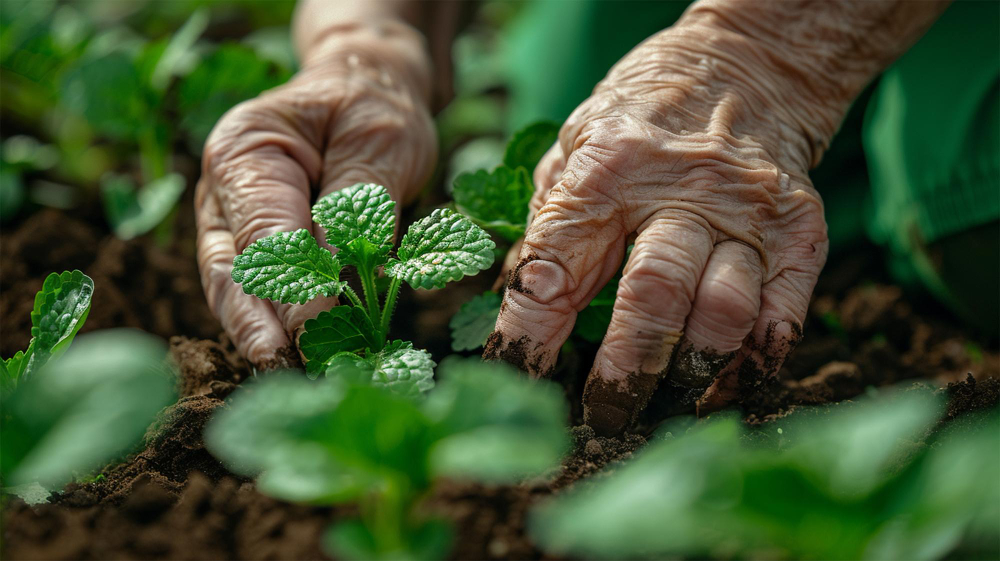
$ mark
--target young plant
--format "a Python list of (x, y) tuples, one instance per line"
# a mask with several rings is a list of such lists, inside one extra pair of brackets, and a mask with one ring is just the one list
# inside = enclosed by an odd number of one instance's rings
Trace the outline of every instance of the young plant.
[[(482, 169), (472, 173), (460, 174), (455, 180), (452, 192), (456, 209), (482, 227), (511, 242), (523, 236), (526, 231), (530, 200), (535, 190), (532, 175), (541, 158), (558, 138), (559, 125), (551, 122), (539, 122), (530, 125), (514, 134), (506, 146), (502, 164), (490, 171)], [(482, 346), (493, 329), (499, 313), (500, 299), (497, 294), (487, 293), (468, 301), (451, 320), (452, 348), (456, 351), (473, 350)], [(593, 343), (602, 341), (610, 321), (621, 273), (621, 269), (585, 308), (579, 312), (573, 334), (583, 340)]]
[(417, 507), (440, 477), (457, 477), (493, 483), (511, 482), (542, 474), (556, 466), (570, 443), (564, 423), (568, 413), (560, 388), (551, 383), (527, 381), (507, 366), (454, 357), (444, 360), (438, 371), (440, 383), (424, 400), (409, 399), (371, 382), (367, 374), (355, 372), (350, 364), (341, 364), (339, 375), (313, 382), (300, 376), (279, 374), (265, 377), (237, 391), (207, 425), (204, 439), (210, 451), (236, 473), (257, 478), (258, 490), (284, 500), (317, 504), (358, 503), (360, 519), (339, 522), (328, 531), (324, 544), (333, 556), (351, 559), (437, 559), (446, 556), (450, 542), (450, 528)]
[(31, 339), (26, 350), (17, 352), (13, 357), (0, 361), (0, 394), (8, 394), (21, 382), (31, 377), (43, 367), (47, 361), (65, 351), (85, 321), (89, 312), (94, 288), (92, 279), (78, 270), (50, 274), (44, 281), (42, 288), (35, 296), (34, 307), (31, 313)]
[[(433, 362), (426, 351), (415, 349), (410, 342), (388, 339), (388, 330), (402, 281), (417, 289), (441, 288), (447, 283), (488, 268), (493, 262), (495, 245), (487, 233), (463, 216), (448, 209), (438, 209), (412, 225), (402, 239), (394, 258), (391, 254), (395, 220), (395, 204), (382, 186), (360, 183), (322, 198), (313, 206), (313, 220), (326, 229), (326, 242), (338, 248), (336, 256), (320, 245), (307, 229), (277, 233), (256, 241), (235, 258), (232, 277), (249, 294), (283, 303), (303, 303), (319, 296), (335, 297), (344, 293), (352, 306), (338, 306), (307, 321), (299, 342), (308, 373), (314, 376), (330, 371), (333, 366), (349, 364), (368, 373), (374, 381), (403, 393), (424, 391), (433, 385)], [(340, 279), (341, 268), (354, 265), (361, 282), (361, 296)], [(380, 303), (376, 283), (379, 269), (383, 267), (390, 280), (384, 301)]]

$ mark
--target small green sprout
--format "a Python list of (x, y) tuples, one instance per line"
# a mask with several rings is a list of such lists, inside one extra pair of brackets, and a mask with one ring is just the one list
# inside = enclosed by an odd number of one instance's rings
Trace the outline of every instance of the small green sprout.
[(40, 370), (48, 361), (66, 350), (85, 321), (89, 313), (94, 286), (92, 279), (78, 270), (50, 274), (43, 283), (42, 289), (36, 294), (31, 315), (31, 331), (32, 337), (26, 350), (17, 352), (13, 357), (0, 361), (0, 393), (7, 394), (21, 382)]
[[(326, 230), (326, 242), (338, 249), (336, 256), (321, 246), (308, 230), (280, 232), (255, 241), (234, 259), (232, 277), (248, 294), (283, 303), (303, 303), (321, 296), (334, 297), (344, 293), (352, 306), (335, 307), (306, 322), (300, 345), (309, 375), (316, 376), (337, 370), (330, 367), (347, 361), (370, 373), (372, 381), (404, 394), (432, 388), (434, 363), (426, 351), (413, 348), (409, 342), (388, 339), (389, 325), (402, 281), (417, 289), (441, 288), (448, 283), (479, 272), (493, 265), (495, 245), (487, 233), (463, 216), (448, 209), (439, 209), (411, 225), (392, 258), (396, 206), (383, 186), (360, 183), (322, 198), (313, 207), (313, 220)], [(361, 296), (339, 277), (344, 265), (355, 266), (362, 285)], [(384, 301), (380, 303), (376, 277), (381, 267), (390, 280)]]

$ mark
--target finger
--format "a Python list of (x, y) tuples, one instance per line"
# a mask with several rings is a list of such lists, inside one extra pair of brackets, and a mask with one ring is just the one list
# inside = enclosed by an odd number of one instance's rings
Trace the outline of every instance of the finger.
[(602, 168), (587, 168), (581, 165), (568, 167), (561, 180), (552, 190), (549, 198), (530, 225), (517, 262), (509, 276), (503, 302), (494, 333), (488, 338), (483, 358), (503, 360), (535, 376), (544, 376), (552, 371), (559, 349), (571, 332), (577, 314), (613, 276), (624, 255), (625, 229), (621, 221), (622, 204), (603, 187), (617, 181)]
[(639, 233), (620, 282), (611, 322), (586, 384), (584, 394), (584, 421), (601, 435), (618, 434), (630, 426), (647, 403), (659, 380), (665, 373), (674, 347), (680, 339), (686, 318), (690, 312), (698, 284), (713, 248), (712, 232), (701, 220), (687, 213), (677, 213), (657, 218)]
[(699, 404), (699, 414), (720, 409), (734, 402), (754, 403), (766, 398), (771, 391), (778, 371), (789, 354), (802, 339), (802, 325), (806, 316), (809, 300), (817, 275), (810, 272), (789, 269), (782, 272), (762, 288), (760, 313), (752, 329), (734, 358), (705, 393)]
[(673, 358), (668, 377), (671, 385), (678, 386), (678, 392), (691, 394), (691, 402), (699, 397), (726, 365), (731, 361), (754, 325), (760, 311), (760, 297), (763, 272), (760, 254), (753, 248), (739, 241), (727, 240), (715, 246), (698, 286), (694, 303), (686, 322), (685, 333)]
[[(231, 231), (235, 250), (241, 252), (254, 241), (277, 232), (285, 232), (305, 228), (315, 233), (310, 212), (311, 183), (317, 177), (322, 164), (317, 149), (287, 117), (253, 103), (240, 105), (224, 118), (210, 140), (206, 152), (206, 175), (215, 181), (215, 192), (220, 202), (221, 211)], [(269, 303), (290, 341), (295, 343), (305, 321), (337, 303), (336, 298), (320, 298), (303, 305)]]
[(533, 179), (535, 190), (529, 204), (528, 222), (530, 222), (547, 200), (551, 190), (559, 180), (566, 166), (566, 158), (560, 143), (556, 142), (543, 156), (533, 172)]
[(375, 183), (384, 186), (397, 202), (397, 214), (401, 206), (411, 202), (429, 178), (437, 157), (437, 143), (434, 139), (432, 119), (426, 110), (416, 107), (399, 107), (404, 101), (398, 92), (386, 91), (369, 93), (373, 98), (350, 105), (349, 110), (335, 116), (332, 122), (324, 155), (319, 198), (356, 183)]
[(239, 352), (257, 367), (265, 369), (291, 366), (291, 364), (281, 364), (283, 357), (287, 357), (290, 342), (272, 307), (266, 302), (245, 294), (231, 279), (232, 262), (236, 254), (233, 236), (223, 217), (218, 202), (202, 179), (197, 190), (197, 256), (202, 284), (210, 308), (233, 340)]

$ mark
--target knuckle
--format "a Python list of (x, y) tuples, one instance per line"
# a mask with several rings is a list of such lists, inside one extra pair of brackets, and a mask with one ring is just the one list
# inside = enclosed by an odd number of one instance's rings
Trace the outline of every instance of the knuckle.
[[(672, 248), (668, 251), (658, 248), (640, 248), (637, 244), (625, 273), (626, 284), (630, 289), (626, 297), (636, 296), (646, 300), (659, 301), (664, 297), (675, 298), (685, 298), (690, 302), (694, 297), (694, 289), (697, 283), (699, 274), (694, 258), (681, 248)], [(651, 239), (646, 246), (666, 243)]]
[(698, 289), (697, 302), (699, 308), (707, 315), (723, 324), (752, 324), (758, 313), (760, 305), (759, 287), (755, 287), (745, 284), (735, 284), (725, 279), (719, 278), (713, 278), (704, 282)]

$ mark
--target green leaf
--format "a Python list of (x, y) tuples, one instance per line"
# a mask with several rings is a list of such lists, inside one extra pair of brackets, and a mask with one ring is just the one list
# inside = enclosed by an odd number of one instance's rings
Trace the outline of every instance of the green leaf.
[(26, 351), (19, 351), (12, 357), (0, 362), (0, 395), (5, 395), (11, 392), (17, 385), (24, 376), (29, 360), (33, 353), (34, 349), (34, 341), (31, 341)]
[(242, 284), (244, 292), (261, 298), (280, 302), (302, 304), (319, 296), (336, 297), (347, 284), (339, 280), (340, 263), (327, 249), (321, 248), (308, 230), (300, 229), (293, 232), (279, 232), (258, 240), (250, 245), (239, 255), (234, 258), (232, 277), (235, 282)]
[(453, 196), (458, 210), (471, 218), (482, 227), (495, 232), (510, 241), (514, 241), (523, 235), (526, 228), (530, 200), (534, 190), (528, 173), (524, 167), (512, 168), (500, 165), (491, 172), (484, 170), (459, 175), (456, 179), (453, 188)]
[(414, 288), (441, 288), (448, 282), (461, 279), (466, 275), (473, 275), (490, 267), (493, 262), (495, 245), (487, 233), (463, 216), (448, 209), (435, 209), (431, 215), (414, 223), (404, 237), (398, 250), (398, 259), (391, 260), (386, 272), (390, 276), (404, 280)]
[(150, 78), (150, 83), (153, 88), (160, 91), (166, 90), (172, 78), (187, 73), (197, 62), (197, 58), (194, 52), (195, 43), (209, 25), (209, 11), (205, 8), (200, 8), (193, 13), (180, 29), (174, 33), (157, 62)]
[(178, 109), (182, 116), (180, 124), (186, 131), (189, 143), (196, 152), (200, 151), (211, 130), (225, 112), (242, 101), (252, 98), (266, 90), (286, 82), (290, 76), (289, 71), (258, 57), (250, 47), (226, 43), (206, 57), (181, 82), (177, 92)]
[[(365, 357), (354, 357), (344, 356), (348, 361), (353, 360), (353, 366), (365, 374), (373, 386), (385, 388), (395, 394), (408, 397), (420, 396), (434, 387), (434, 362), (427, 351), (413, 348), (412, 343), (396, 340), (386, 344), (382, 350)], [(350, 362), (340, 363), (334, 362), (333, 367), (327, 370), (327, 377), (338, 373), (339, 369), (345, 366), (350, 366)]]
[(47, 360), (65, 351), (89, 315), (94, 286), (92, 279), (78, 270), (60, 273), (51, 273), (45, 280), (41, 291), (36, 294), (33, 310), (31, 314), (32, 330), (32, 342), (28, 349), (33, 348), (23, 374), (29, 376), (40, 370)]
[(515, 133), (509, 142), (504, 153), (503, 163), (510, 168), (525, 167), (530, 178), (540, 160), (558, 139), (558, 135), (560, 128), (559, 123), (544, 121), (534, 123)]
[(304, 326), (305, 330), (300, 337), (299, 346), (306, 360), (307, 373), (319, 374), (325, 371), (334, 357), (340, 353), (357, 353), (369, 348), (374, 349), (378, 348), (379, 344), (374, 327), (364, 310), (358, 307), (338, 306), (328, 311), (321, 312), (317, 317), (306, 321)]
[(59, 488), (77, 474), (87, 473), (128, 451), (139, 442), (158, 411), (175, 399), (174, 380), (166, 364), (167, 347), (160, 339), (137, 331), (121, 329), (82, 336), (64, 356), (50, 362), (39, 372), (3, 398), (4, 421), (0, 427), (0, 470), (4, 485), (19, 485), (36, 481), (51, 488)]
[(112, 52), (104, 56), (80, 60), (78, 65), (67, 73), (62, 90), (63, 102), (69, 109), (81, 115), (100, 133), (116, 139), (127, 140), (136, 140), (149, 125), (150, 115), (156, 114), (153, 97), (142, 80), (139, 70), (128, 55), (121, 52)]
[(449, 324), (452, 338), (452, 349), (457, 352), (472, 350), (483, 346), (490, 334), (494, 331), (496, 322), (502, 302), (501, 296), (493, 292), (485, 292), (462, 305), (458, 312), (452, 317)]
[(172, 173), (137, 189), (132, 181), (125, 176), (109, 175), (102, 181), (101, 192), (106, 216), (117, 237), (126, 240), (145, 234), (161, 223), (173, 211), (185, 190), (186, 185), (182, 174)]
[(380, 388), (349, 385), (337, 377), (311, 381), (297, 374), (271, 374), (242, 386), (227, 400), (229, 405), (214, 415), (204, 431), (208, 450), (237, 474), (258, 477), (258, 488), (266, 494), (287, 500), (323, 503), (347, 501), (407, 480), (415, 489), (424, 489), (430, 483), (425, 460), (428, 447), (428, 421), (410, 400), (392, 394)]
[(6, 164), (0, 163), (0, 197), (0, 221), (5, 221), (14, 217), (18, 214), (24, 201), (24, 184), (19, 173), (8, 170)]
[(569, 412), (562, 390), (554, 384), (543, 381), (530, 381), (508, 366), (483, 362), (476, 358), (448, 357), (438, 370), (440, 381), (435, 391), (429, 396), (424, 409), (434, 423), (440, 438), (431, 452), (431, 465), (436, 474), (459, 477), (469, 477), (488, 482), (509, 482), (540, 474), (559, 465), (560, 460), (570, 446), (566, 422)]
[(391, 249), (395, 222), (395, 203), (383, 186), (374, 184), (359, 183), (323, 197), (313, 206), (312, 213), (314, 221), (326, 229), (326, 241), (340, 250), (338, 257), (348, 264), (366, 267), (373, 267), (384, 263)]

